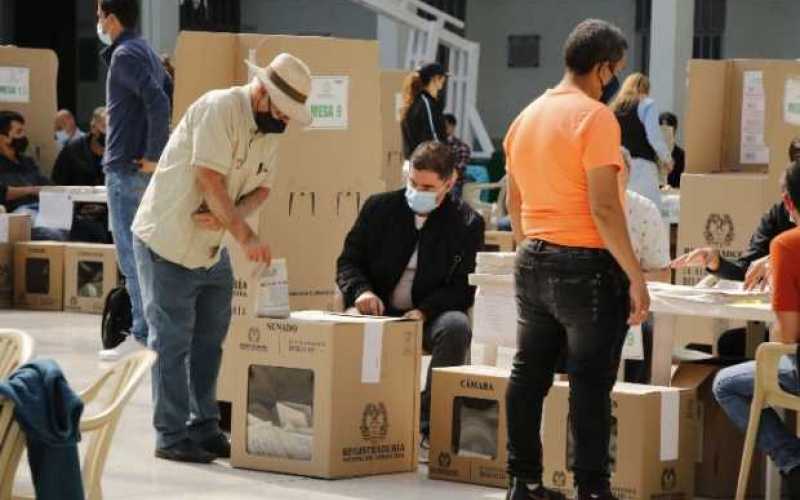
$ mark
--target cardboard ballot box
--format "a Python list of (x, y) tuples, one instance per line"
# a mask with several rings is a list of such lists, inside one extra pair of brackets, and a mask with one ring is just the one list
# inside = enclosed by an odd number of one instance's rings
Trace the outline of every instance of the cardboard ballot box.
[(433, 369), (429, 478), (472, 483), (505, 488), (509, 484), (506, 472), (507, 453), (506, 448), (507, 439), (505, 401), (505, 396), (510, 370), (487, 366), (460, 366)]
[(114, 245), (94, 244), (82, 244), (66, 244), (65, 250), (64, 301), (64, 311), (102, 314), (106, 298), (109, 292), (119, 284), (119, 273), (117, 265), (116, 250)]
[[(621, 500), (666, 499), (693, 499), (697, 437), (696, 397), (693, 390), (665, 387), (617, 383), (612, 394), (612, 413), (610, 451), (611, 484), (613, 493)], [(555, 382), (545, 402), (543, 433), (545, 485), (570, 497), (576, 495), (572, 466), (574, 462), (574, 442), (569, 429), (572, 416), (569, 411), (569, 386), (567, 382)]]
[(63, 282), (65, 245), (59, 242), (24, 242), (15, 244), (14, 259), (14, 304), (16, 308), (24, 309), (60, 311), (63, 307)]
[(226, 346), (236, 382), (233, 402), (232, 453), (231, 464), (236, 467), (328, 478), (360, 476), (416, 470), (420, 405), (421, 323), (404, 320), (358, 317), (319, 312), (299, 312), (284, 320), (261, 318), (238, 321)]
[(0, 217), (0, 309), (7, 309), (12, 307), (13, 301), (13, 292), (14, 286), (13, 275), (14, 261), (13, 263), (14, 247), (15, 242), (29, 241), (31, 236), (31, 219), (29, 215), (3, 214)]

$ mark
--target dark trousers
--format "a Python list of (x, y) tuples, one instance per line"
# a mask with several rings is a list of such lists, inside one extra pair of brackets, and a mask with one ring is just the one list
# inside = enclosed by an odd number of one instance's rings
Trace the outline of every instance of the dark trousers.
[(628, 279), (607, 250), (562, 247), (535, 240), (525, 242), (518, 251), (515, 273), (518, 314), (518, 350), (515, 356), (507, 393), (508, 443), (508, 472), (512, 476), (528, 482), (541, 483), (543, 471), (540, 432), (543, 402), (553, 382), (555, 365), (561, 353), (566, 353), (566, 367), (570, 378), (569, 419), (575, 444), (573, 469), (579, 489), (593, 489), (607, 486), (609, 478), (609, 441), (611, 417), (610, 393), (614, 384), (626, 333), (629, 312)]
[(466, 356), (471, 342), (472, 334), (469, 318), (463, 311), (447, 311), (427, 321), (424, 326), (423, 339), (423, 347), (425, 351), (430, 352), (432, 357), (428, 371), (426, 385), (421, 397), (421, 420), (420, 425), (421, 433), (425, 436), (429, 436), (430, 420), (432, 369), (440, 367), (459, 366), (466, 363)]

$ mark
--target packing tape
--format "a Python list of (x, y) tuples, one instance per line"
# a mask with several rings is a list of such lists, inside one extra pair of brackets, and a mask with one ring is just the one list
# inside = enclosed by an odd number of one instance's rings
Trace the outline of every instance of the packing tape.
[(661, 392), (661, 402), (660, 411), (661, 415), (660, 436), (660, 460), (661, 462), (678, 460), (679, 456), (680, 416), (680, 389), (668, 389)]
[(364, 328), (362, 361), (361, 382), (367, 384), (374, 384), (380, 382), (381, 370), (382, 344), (384, 322), (373, 321), (365, 323)]

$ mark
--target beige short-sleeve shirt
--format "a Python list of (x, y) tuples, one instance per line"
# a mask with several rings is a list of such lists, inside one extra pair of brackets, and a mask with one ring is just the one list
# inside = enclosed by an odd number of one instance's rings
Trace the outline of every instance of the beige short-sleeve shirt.
[(270, 187), (275, 177), (278, 139), (278, 135), (258, 133), (250, 102), (249, 87), (245, 86), (209, 92), (193, 103), (171, 135), (142, 201), (132, 227), (133, 233), (162, 258), (190, 269), (211, 267), (218, 262), (224, 231), (212, 231), (200, 228), (191, 218), (194, 213), (206, 209), (203, 195), (196, 181), (196, 167), (205, 167), (225, 175), (228, 194), (234, 202), (261, 187)]

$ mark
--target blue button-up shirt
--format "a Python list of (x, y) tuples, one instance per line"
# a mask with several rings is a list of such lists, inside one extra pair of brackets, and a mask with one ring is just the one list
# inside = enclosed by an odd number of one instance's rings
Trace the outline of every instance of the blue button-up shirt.
[(106, 172), (122, 169), (139, 169), (134, 162), (141, 159), (157, 162), (167, 142), (169, 134), (170, 105), (173, 83), (163, 67), (157, 55), (142, 38), (130, 31), (124, 31), (111, 46), (103, 50), (102, 56), (109, 68), (106, 88), (108, 120), (107, 139), (103, 163)]

